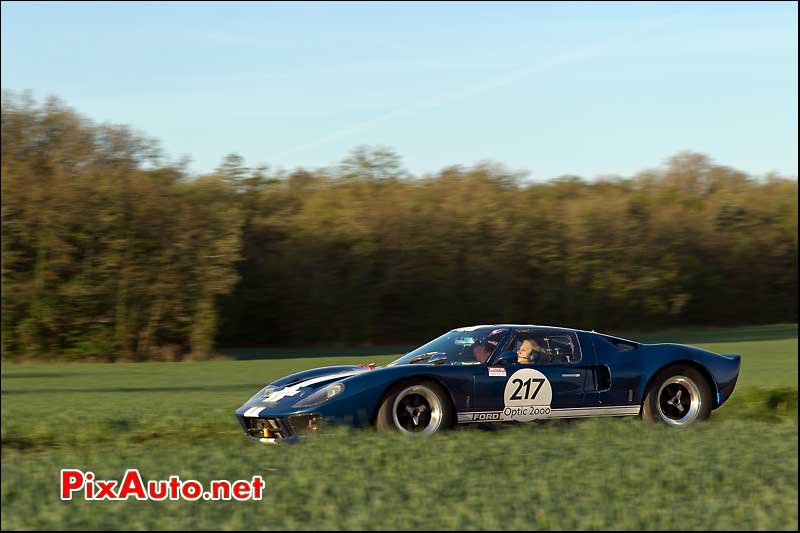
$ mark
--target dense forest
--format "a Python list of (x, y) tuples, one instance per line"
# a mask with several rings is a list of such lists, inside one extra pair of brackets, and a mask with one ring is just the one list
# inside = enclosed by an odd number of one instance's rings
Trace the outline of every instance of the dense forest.
[(249, 166), (239, 155), (227, 156), (214, 174), (193, 176), (184, 162), (167, 160), (154, 141), (126, 127), (93, 123), (56, 99), (38, 102), (23, 94), (3, 92), (2, 107), (2, 360), (38, 359), (165, 360), (208, 356), (219, 345), (381, 344), (422, 341), (452, 327), (477, 323), (521, 322), (604, 329), (797, 321), (798, 198), (796, 177), (750, 176), (696, 153), (678, 153), (659, 168), (631, 176), (590, 179), (564, 175), (541, 183), (493, 163), (448, 167), (432, 175), (416, 176), (404, 172), (401, 159), (387, 148), (359, 147), (333, 168), (283, 170)]

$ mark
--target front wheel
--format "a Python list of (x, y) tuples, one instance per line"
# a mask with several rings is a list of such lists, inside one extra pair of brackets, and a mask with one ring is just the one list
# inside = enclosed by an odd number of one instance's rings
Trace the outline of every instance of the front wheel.
[(386, 396), (377, 414), (376, 425), (380, 431), (398, 431), (405, 434), (418, 435), (429, 435), (449, 426), (452, 414), (452, 408), (446, 393), (438, 384), (429, 381), (407, 382), (394, 386)]
[(642, 417), (646, 422), (661, 422), (674, 427), (682, 427), (690, 424), (695, 421), (708, 419), (712, 409), (712, 395), (710, 385), (702, 374), (694, 367), (678, 365), (665, 369), (656, 376), (643, 402)]

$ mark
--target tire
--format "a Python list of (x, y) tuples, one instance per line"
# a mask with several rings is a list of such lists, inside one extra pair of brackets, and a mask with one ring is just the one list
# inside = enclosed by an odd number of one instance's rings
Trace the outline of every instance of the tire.
[(388, 432), (398, 432), (411, 435), (429, 435), (440, 431), (451, 426), (453, 409), (449, 397), (442, 387), (436, 383), (428, 380), (406, 381), (393, 386), (383, 400), (376, 417), (376, 426), (379, 431)]
[(711, 386), (701, 372), (695, 368), (687, 365), (675, 365), (659, 372), (648, 390), (642, 405), (642, 419), (650, 423), (662, 423), (674, 427), (682, 427), (697, 421), (707, 420), (710, 416), (713, 405)]

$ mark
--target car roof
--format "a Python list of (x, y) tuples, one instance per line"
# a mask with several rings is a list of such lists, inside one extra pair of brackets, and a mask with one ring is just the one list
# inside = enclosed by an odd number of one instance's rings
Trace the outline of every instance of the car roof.
[(547, 329), (555, 331), (562, 331), (566, 330), (571, 331), (586, 331), (578, 329), (567, 327), (554, 326), (527, 324), (486, 324), (482, 325), (478, 325), (456, 328), (453, 331), (469, 331), (481, 328), (486, 328), (490, 327), (497, 328), (522, 329)]
[(489, 324), (485, 325), (478, 325), (461, 328), (457, 328), (452, 331), (469, 331), (480, 328), (498, 328), (496, 329), (507, 328), (516, 330), (529, 329), (549, 330), (553, 332), (561, 332), (565, 331), (576, 332), (598, 335), (607, 339), (613, 342), (622, 342), (637, 346), (641, 345), (640, 342), (600, 332), (594, 330), (590, 331), (575, 328), (545, 325), (523, 324)]

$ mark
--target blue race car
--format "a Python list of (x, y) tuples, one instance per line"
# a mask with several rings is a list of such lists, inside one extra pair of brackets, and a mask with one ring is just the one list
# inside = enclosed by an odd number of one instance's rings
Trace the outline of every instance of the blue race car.
[(690, 346), (675, 344), (646, 344), (589, 331), (530, 325), (490, 325), (456, 328), (383, 367), (336, 366), (313, 369), (287, 376), (266, 386), (235, 412), (247, 436), (264, 443), (287, 442), (316, 431), (322, 422), (345, 423), (358, 427), (374, 425), (377, 429), (412, 434), (430, 434), (460, 424), (606, 416), (641, 416), (644, 420), (679, 427), (707, 418), (730, 397), (737, 381), (741, 356), (717, 354)]

